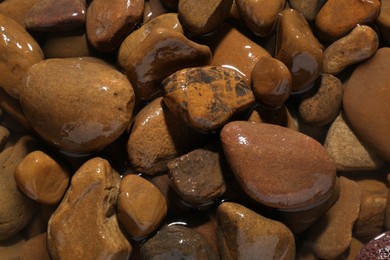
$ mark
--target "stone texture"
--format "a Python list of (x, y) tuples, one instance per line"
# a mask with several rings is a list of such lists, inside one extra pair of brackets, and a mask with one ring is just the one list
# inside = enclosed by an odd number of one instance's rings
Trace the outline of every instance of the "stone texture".
[(336, 41), (329, 46), (327, 48), (324, 52), (323, 73), (327, 73), (329, 74), (336, 75), (342, 71), (349, 66), (356, 63), (360, 62), (369, 58), (376, 52), (378, 48), (379, 42), (378, 36), (376, 32), (368, 26), (364, 25), (358, 25), (347, 35)]
[(388, 102), (390, 95), (390, 88), (386, 87), (390, 79), (390, 48), (380, 48), (372, 58), (355, 69), (352, 75), (346, 85), (343, 100), (343, 106), (347, 120), (350, 122), (351, 128), (361, 139), (375, 150), (385, 160), (390, 161), (390, 116), (390, 102)]
[(383, 38), (387, 43), (388, 44), (390, 44), (390, 0), (381, 0), (381, 7), (379, 16), (377, 17), (376, 24), (378, 25), (381, 35)]
[(168, 161), (189, 152), (198, 146), (201, 146), (203, 136), (188, 126), (183, 122), (175, 117), (168, 109), (161, 98), (157, 98), (140, 111), (134, 121), (127, 145), (127, 151), (131, 165), (136, 171), (151, 175), (155, 175), (167, 170), (167, 166)]
[(111, 143), (121, 135), (129, 123), (135, 99), (132, 87), (126, 77), (118, 71), (102, 62), (89, 59), (75, 58), (67, 58), (65, 59), (48, 59), (37, 64), (29, 69), (26, 78), (26, 84), (22, 92), (20, 100), (23, 111), (34, 129), (43, 139), (62, 150), (75, 153), (89, 153), (102, 148)]
[(362, 248), (363, 248), (363, 244), (358, 240), (356, 238), (352, 238), (351, 243), (348, 250), (344, 253), (346, 260), (356, 260), (357, 256)]
[(366, 171), (379, 169), (383, 164), (383, 160), (380, 158), (358, 138), (345, 121), (343, 114), (339, 114), (339, 115), (329, 128), (324, 144), (325, 149), (334, 160), (336, 164), (337, 169), (341, 171), (368, 170)]
[(72, 178), (71, 185), (60, 205), (50, 218), (48, 225), (48, 232), (47, 243), (50, 255), (54, 259), (73, 259), (76, 257), (82, 259), (126, 259), (130, 256), (131, 250), (131, 246), (120, 230), (114, 208), (117, 198), (120, 179), (119, 175), (114, 171), (106, 160), (96, 157), (88, 161), (79, 168)]
[(28, 29), (36, 31), (58, 31), (71, 30), (75, 29), (80, 28), (85, 25), (87, 7), (86, 6), (86, 0), (40, 0), (34, 5), (26, 15), (25, 24)]
[(27, 31), (11, 18), (0, 13), (0, 37), (1, 35), (0, 48), (1, 57), (0, 64), (0, 85), (3, 90), (13, 98), (19, 99), (20, 92), (23, 84), (23, 78), (29, 67), (44, 59), (42, 51), (37, 42), (29, 35)]
[(12, 260), (21, 259), (21, 251), (25, 245), (26, 241), (21, 235), (16, 235), (6, 240), (0, 241), (0, 259), (8, 259)]
[(278, 32), (275, 57), (284, 63), (289, 69), (291, 73), (293, 85), (292, 86), (292, 92), (295, 93), (303, 92), (311, 88), (314, 82), (320, 74), (322, 69), (323, 57), (322, 47), (313, 34), (309, 25), (303, 16), (299, 12), (292, 9), (285, 9), (281, 14), (280, 20), (278, 28)]
[(299, 108), (299, 114), (301, 119), (306, 123), (310, 125), (319, 126), (323, 126), (332, 122), (336, 118), (339, 113), (341, 109), (343, 94), (343, 85), (339, 79), (329, 74), (321, 74), (321, 82), (319, 87), (316, 92), (306, 98), (300, 103)]
[(177, 11), (178, 9), (179, 0), (160, 0), (164, 7), (168, 9), (169, 10), (173, 11)]
[(281, 12), (285, 6), (286, 0), (269, 1), (265, 0), (236, 0), (235, 3), (241, 16), (245, 23), (253, 33), (261, 37), (266, 37), (270, 35), (273, 31), (278, 21), (279, 16), (279, 12)]
[(378, 0), (367, 1), (357, 0), (347, 0), (343, 1), (335, 0), (328, 0), (318, 13), (315, 21), (315, 25), (319, 31), (318, 35), (322, 39), (327, 41), (339, 39), (350, 31), (358, 24), (367, 23), (373, 21), (379, 15), (380, 7), (380, 1)]
[(298, 11), (309, 21), (314, 21), (319, 11), (326, 2), (328, 0), (290, 0), (288, 1), (291, 7), (292, 8)]
[(290, 95), (292, 83), (291, 75), (289, 69), (280, 61), (271, 57), (262, 57), (256, 64), (253, 69), (251, 73), (251, 77), (252, 81), (251, 84), (256, 100), (268, 107), (273, 108), (277, 108), (281, 107)]
[(84, 30), (78, 31), (55, 33), (48, 33), (45, 41), (42, 45), (43, 52), (46, 59), (53, 58), (83, 57), (94, 56), (94, 52), (92, 48), (90, 48), (85, 32)]
[(297, 125), (296, 124), (287, 107), (283, 105), (279, 108), (275, 109), (273, 109), (266, 107), (259, 105), (261, 106), (256, 106), (254, 110), (251, 113), (248, 119), (248, 121), (258, 123), (265, 123), (278, 125), (289, 128), (293, 130), (298, 131)]
[(18, 23), (21, 27), (25, 28), (25, 24), (24, 22), (27, 14), (30, 10), (39, 0), (3, 0), (5, 1), (0, 1), (0, 13), (8, 16)]
[(295, 259), (295, 244), (294, 237), (290, 230), (282, 223), (264, 217), (238, 204), (230, 202), (224, 202), (217, 208), (217, 219), (218, 227), (217, 231), (219, 248), (222, 259), (287, 259)]
[(142, 18), (144, 7), (144, 0), (134, 0), (130, 1), (122, 0), (114, 0), (110, 1), (100, 0), (94, 0), (88, 7), (86, 19), (86, 30), (89, 41), (97, 50), (104, 52), (111, 52), (117, 48), (121, 43), (131, 32)]
[(31, 260), (37, 259), (42, 260), (49, 260), (51, 259), (47, 248), (47, 233), (45, 232), (32, 238), (26, 241), (26, 243), (22, 246), (20, 254), (20, 259)]
[(151, 20), (159, 16), (168, 12), (168, 11), (169, 10), (165, 9), (160, 0), (150, 0), (145, 2), (145, 7), (144, 7), (142, 23), (145, 24)]
[(189, 31), (191, 33), (195, 35), (201, 35), (209, 33), (213, 31), (219, 27), (229, 15), (233, 0), (180, 0), (179, 2), (178, 9), (179, 17), (183, 24)]
[(0, 126), (0, 152), (4, 150), (3, 149), (5, 146), (9, 138), (10, 133), (8, 129), (1, 125)]
[(141, 248), (141, 259), (198, 259), (213, 260), (218, 258), (212, 250), (210, 246), (205, 239), (199, 234), (185, 226), (175, 225), (169, 225), (160, 230), (156, 235), (145, 242)]
[(234, 174), (241, 186), (247, 194), (258, 202), (271, 207), (284, 210), (288, 209), (300, 210), (312, 208), (327, 201), (332, 194), (336, 180), (336, 167), (321, 144), (301, 133), (279, 126), (264, 123), (260, 124), (241, 121), (228, 123), (221, 131), (221, 139), (225, 154)]
[(356, 258), (356, 260), (375, 259), (385, 259), (389, 257), (389, 253), (390, 249), (389, 250), (390, 238), (390, 232), (386, 232), (379, 235), (375, 238), (373, 239), (363, 247)]
[(167, 212), (167, 204), (163, 195), (157, 187), (147, 180), (137, 175), (130, 174), (121, 179), (117, 208), (118, 219), (127, 232), (134, 237), (144, 237), (155, 231), (164, 220)]
[(224, 179), (224, 171), (226, 175), (227, 168), (224, 164), (222, 151), (215, 145), (209, 145), (203, 148), (197, 149), (187, 154), (173, 160), (168, 163), (169, 175), (171, 181), (171, 185), (183, 201), (196, 207), (200, 207), (212, 204), (226, 191), (226, 185)]
[(205, 66), (207, 67), (183, 69), (171, 75), (163, 81), (164, 97), (165, 103), (172, 113), (192, 127), (200, 131), (212, 131), (220, 128), (229, 121), (231, 117), (243, 111), (249, 107), (254, 103), (254, 97), (250, 88), (234, 70), (216, 66)]
[(15, 170), (14, 176), (18, 187), (23, 193), (31, 199), (43, 204), (54, 205), (60, 202), (67, 189), (69, 182), (69, 172), (65, 165), (61, 164), (45, 153), (41, 151), (35, 151), (30, 153), (20, 162)]
[(3, 240), (12, 237), (25, 227), (32, 218), (35, 212), (35, 203), (21, 193), (18, 189), (14, 179), (14, 171), (21, 160), (29, 153), (37, 148), (37, 145), (31, 137), (24, 136), (17, 141), (15, 145), (8, 147), (2, 152), (0, 154), (0, 168), (1, 166), (0, 183), (0, 240)]
[(359, 215), (361, 198), (361, 189), (357, 183), (344, 177), (340, 177), (340, 194), (339, 198), (333, 206), (324, 214), (318, 220), (309, 230), (307, 239), (311, 248), (317, 257), (321, 259), (334, 259), (343, 254), (344, 251), (347, 250), (351, 243), (352, 237), (352, 228)]

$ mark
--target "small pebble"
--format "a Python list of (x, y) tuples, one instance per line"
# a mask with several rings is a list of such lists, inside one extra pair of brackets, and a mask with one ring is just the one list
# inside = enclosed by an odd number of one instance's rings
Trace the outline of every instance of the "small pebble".
[(291, 7), (292, 8), (298, 11), (309, 21), (314, 21), (319, 11), (326, 2), (328, 0), (290, 0), (288, 1)]
[(386, 232), (379, 235), (366, 244), (360, 251), (357, 257), (356, 256), (356, 260), (378, 259), (388, 259), (390, 255), (390, 232)]

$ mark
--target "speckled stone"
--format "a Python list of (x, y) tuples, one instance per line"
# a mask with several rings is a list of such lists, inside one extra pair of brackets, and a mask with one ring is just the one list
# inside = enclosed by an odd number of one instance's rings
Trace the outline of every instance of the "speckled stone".
[(390, 232), (386, 232), (379, 235), (366, 244), (360, 251), (357, 257), (356, 256), (356, 260), (377, 259), (385, 259), (389, 257), (390, 251)]

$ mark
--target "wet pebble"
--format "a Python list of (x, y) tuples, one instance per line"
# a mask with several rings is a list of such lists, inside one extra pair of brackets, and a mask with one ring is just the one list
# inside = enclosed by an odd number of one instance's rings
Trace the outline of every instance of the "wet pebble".
[(389, 250), (390, 238), (390, 232), (386, 232), (379, 235), (370, 241), (366, 244), (364, 246), (360, 251), (356, 258), (356, 260), (377, 259), (384, 259), (388, 258), (390, 249)]
[(0, 126), (0, 152), (2, 151), (6, 144), (9, 138), (10, 133), (8, 129), (5, 127), (1, 125)]
[(316, 17), (317, 14), (321, 8), (326, 2), (328, 0), (290, 0), (288, 1), (291, 7), (292, 8), (302, 13), (303, 16), (309, 21), (314, 21)]
[(278, 125), (289, 128), (293, 130), (298, 131), (298, 129), (296, 123), (294, 119), (291, 115), (287, 107), (285, 106), (284, 105), (276, 109), (273, 109), (259, 105), (255, 107), (255, 108), (250, 114), (248, 121), (258, 123), (265, 123)]
[(46, 59), (51, 58), (59, 58), (78, 57), (82, 57), (93, 56), (94, 53), (93, 48), (91, 48), (89, 44), (84, 30), (77, 31), (56, 33), (52, 33), (48, 34), (46, 40), (42, 45), (42, 49), (44, 53)]

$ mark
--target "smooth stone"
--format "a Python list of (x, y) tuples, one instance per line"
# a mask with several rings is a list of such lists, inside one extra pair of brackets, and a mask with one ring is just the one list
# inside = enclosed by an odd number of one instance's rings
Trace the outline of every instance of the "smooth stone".
[(351, 243), (353, 226), (359, 216), (361, 197), (361, 189), (357, 183), (344, 177), (340, 177), (340, 194), (338, 199), (332, 207), (320, 217), (316, 223), (311, 227), (308, 233), (308, 238), (309, 244), (315, 255), (321, 259), (334, 259), (343, 254), (344, 251), (347, 250)]
[(229, 15), (233, 2), (233, 0), (179, 0), (178, 10), (179, 18), (184, 26), (191, 34), (198, 35), (203, 35), (212, 32), (218, 28), (225, 20)]
[(120, 180), (120, 176), (114, 171), (106, 160), (96, 157), (82, 165), (72, 177), (71, 185), (60, 205), (51, 216), (48, 224), (47, 239), (47, 244), (50, 256), (54, 259), (72, 259), (76, 256), (81, 259), (128, 259), (131, 252), (131, 246), (122, 233), (118, 223), (114, 208), (117, 200)]
[(269, 1), (265, 0), (236, 0), (235, 3), (241, 16), (245, 23), (252, 32), (258, 36), (263, 37), (267, 37), (273, 32), (278, 21), (279, 16), (279, 12), (281, 12), (285, 6), (286, 0)]
[(326, 48), (324, 52), (323, 73), (327, 73), (329, 74), (336, 75), (342, 71), (349, 66), (367, 59), (374, 55), (378, 48), (379, 42), (378, 36), (376, 32), (368, 26), (364, 25), (358, 25), (347, 35), (336, 41)]
[(160, 0), (148, 0), (150, 1), (146, 1), (145, 4), (143, 15), (142, 23), (145, 24), (151, 20), (163, 14), (168, 13), (168, 11), (169, 10), (165, 9)]
[(19, 139), (15, 145), (8, 147), (2, 152), (0, 154), (0, 165), (1, 169), (0, 180), (0, 224), (0, 241), (11, 237), (15, 235), (25, 227), (33, 217), (36, 206), (33, 201), (28, 198), (18, 190), (14, 177), (14, 171), (21, 160), (30, 152), (37, 149), (37, 144), (31, 137), (25, 136)]
[(135, 101), (134, 93), (131, 85), (124, 75), (107, 64), (95, 60), (79, 58), (67, 58), (63, 59), (47, 59), (31, 67), (26, 76), (26, 83), (21, 94), (20, 102), (26, 116), (34, 129), (44, 140), (62, 150), (74, 153), (89, 153), (100, 149), (116, 140), (125, 130), (129, 123)]
[(374, 0), (367, 1), (357, 0), (346, 0), (342, 1), (338, 0), (328, 0), (318, 13), (316, 17), (315, 24), (316, 27), (319, 31), (318, 36), (325, 41), (333, 41), (338, 39), (350, 32), (358, 24), (367, 23), (375, 20), (379, 14), (380, 10), (380, 0)]
[(251, 210), (239, 204), (230, 202), (223, 202), (217, 209), (217, 220), (218, 226), (217, 233), (221, 259), (291, 259), (295, 259), (295, 244), (294, 237), (290, 230), (282, 223), (262, 216)]
[(0, 126), (0, 152), (2, 152), (9, 138), (10, 134), (9, 130), (5, 127), (1, 125)]
[(161, 191), (149, 181), (137, 175), (130, 174), (126, 176), (121, 180), (117, 205), (117, 213), (119, 221), (127, 232), (132, 236), (138, 238), (147, 236), (156, 230), (163, 221), (167, 213), (167, 203)]
[(40, 0), (29, 11), (26, 16), (25, 23), (26, 27), (30, 30), (47, 32), (54, 31), (59, 31), (72, 30), (80, 28), (85, 25), (87, 8), (86, 4), (86, 0)]
[(163, 228), (154, 236), (148, 240), (142, 245), (140, 253), (142, 259), (196, 259), (215, 260), (219, 258), (213, 251), (208, 243), (203, 236), (187, 227), (179, 225), (168, 225)]
[(370, 146), (386, 161), (390, 161), (390, 116), (390, 102), (388, 102), (390, 97), (390, 88), (387, 87), (387, 84), (390, 80), (390, 48), (380, 48), (372, 58), (357, 67), (348, 81), (345, 88), (343, 100), (343, 106), (347, 120), (350, 122), (351, 129), (361, 138), (363, 142)]
[(23, 236), (18, 234), (6, 240), (0, 241), (0, 259), (9, 260), (13, 260), (22, 259), (21, 256), (21, 251), (23, 248), (26, 242), (25, 238), (21, 237)]
[(181, 33), (167, 29), (156, 29), (145, 38), (134, 53), (129, 59), (128, 67), (125, 68), (126, 74), (133, 86), (137, 98), (150, 101), (162, 95), (162, 91), (161, 84), (164, 79), (179, 70), (190, 67), (207, 66), (210, 62), (212, 54), (208, 46), (199, 44), (192, 41), (187, 38)]
[(389, 256), (390, 232), (386, 232), (381, 234), (374, 238), (366, 244), (364, 246), (360, 251), (357, 257), (356, 256), (356, 260), (377, 259), (388, 259)]
[(380, 13), (376, 20), (376, 24), (378, 25), (380, 33), (383, 38), (387, 43), (388, 44), (390, 44), (390, 0), (381, 0), (381, 8)]
[(275, 109), (273, 109), (259, 105), (251, 112), (248, 121), (256, 123), (265, 123), (278, 125), (289, 128), (293, 130), (298, 131), (297, 125), (296, 124), (287, 107), (283, 105), (279, 108)]
[(206, 216), (203, 214), (199, 216), (191, 213), (190, 216), (194, 221), (194, 222), (199, 224), (192, 225), (192, 222), (186, 222), (190, 224), (191, 229), (200, 234), (205, 238), (213, 250), (216, 254), (219, 254), (217, 236), (217, 224), (215, 216), (215, 214), (210, 214)]
[(319, 11), (326, 2), (328, 0), (289, 0), (290, 7), (298, 11), (309, 21), (314, 21)]
[(149, 175), (154, 175), (166, 171), (168, 161), (189, 152), (194, 149), (200, 146), (204, 137), (188, 126), (183, 121), (179, 120), (170, 112), (161, 98), (157, 98), (142, 109), (137, 115), (134, 121), (127, 145), (127, 150), (130, 163), (135, 170)]
[(255, 99), (252, 90), (235, 71), (227, 68), (215, 66), (207, 66), (203, 67), (184, 69), (176, 72), (164, 80), (162, 84), (164, 91), (164, 102), (173, 114), (184, 121), (190, 126), (197, 130), (205, 132), (217, 130), (227, 123), (231, 117), (245, 110), (255, 103)]
[(34, 237), (30, 239), (25, 242), (21, 249), (20, 255), (20, 259), (24, 259), (26, 260), (31, 259), (31, 260), (35, 259), (44, 260), (49, 260), (51, 259), (47, 248), (47, 233), (45, 232), (41, 234)]
[(223, 155), (221, 150), (215, 145), (208, 145), (208, 146), (195, 150), (178, 158), (171, 160), (168, 164), (168, 172), (172, 187), (184, 202), (195, 207), (200, 207), (212, 204), (226, 192), (226, 185), (224, 179), (224, 175), (227, 171), (226, 167), (223, 163)]
[(171, 11), (176, 11), (178, 10), (179, 0), (160, 0), (160, 1), (163, 5), (166, 8)]
[(46, 59), (53, 58), (62, 58), (79, 57), (83, 57), (94, 56), (94, 52), (89, 45), (86, 35), (84, 31), (71, 31), (73, 32), (48, 33), (45, 41), (42, 45), (43, 52)]
[(17, 22), (21, 27), (25, 28), (25, 24), (24, 22), (27, 14), (31, 9), (39, 0), (5, 0), (0, 3), (0, 13), (8, 16)]
[(332, 124), (329, 129), (324, 144), (325, 149), (334, 160), (338, 171), (348, 171), (363, 170), (369, 171), (379, 169), (383, 164), (383, 160), (377, 155), (359, 139), (346, 122), (342, 112)]
[(43, 60), (43, 54), (41, 48), (28, 32), (15, 21), (6, 15), (0, 14), (0, 35), (2, 40), (0, 42), (0, 52), (2, 56), (0, 63), (0, 85), (3, 90), (12, 97), (19, 100), (20, 91), (23, 86), (23, 79), (28, 69), (34, 64)]
[(358, 240), (356, 238), (352, 237), (352, 240), (349, 249), (344, 253), (346, 260), (356, 260), (357, 257), (360, 251), (363, 247), (364, 245)]
[(322, 69), (323, 57), (322, 47), (321, 45), (313, 34), (309, 25), (303, 15), (293, 9), (286, 9), (281, 12), (281, 15), (278, 30), (275, 57), (286, 65), (290, 70), (292, 78), (292, 93), (297, 93), (304, 92), (311, 88), (320, 74)]
[(302, 101), (299, 106), (299, 115), (302, 120), (307, 124), (317, 126), (323, 126), (332, 122), (336, 118), (339, 113), (341, 109), (343, 94), (343, 86), (340, 80), (336, 77), (329, 74), (321, 74), (321, 82), (319, 88), (310, 96), (309, 96)]
[(336, 168), (333, 162), (322, 145), (310, 137), (287, 128), (264, 123), (260, 124), (242, 121), (236, 121), (228, 124), (223, 128), (220, 135), (225, 154), (234, 174), (241, 186), (248, 195), (258, 202), (267, 206), (283, 210), (299, 210), (310, 209), (323, 203), (331, 197), (336, 181)]
[(253, 92), (257, 101), (268, 107), (273, 108), (277, 108), (281, 107), (290, 95), (292, 83), (291, 75), (289, 69), (280, 61), (271, 57), (261, 57), (254, 67), (251, 73), (251, 77), (252, 81), (251, 84)]
[(69, 183), (69, 171), (66, 167), (55, 160), (47, 154), (41, 151), (35, 151), (30, 153), (20, 162), (15, 170), (14, 176), (18, 188), (27, 196), (31, 199), (43, 204), (54, 205), (60, 202), (65, 193)]
[(98, 50), (104, 52), (111, 52), (115, 50), (129, 34), (130, 34), (142, 17), (144, 8), (144, 0), (134, 0), (130, 1), (124, 0), (115, 0), (107, 2), (106, 0), (94, 0), (88, 7), (86, 18), (86, 31), (89, 42)]

